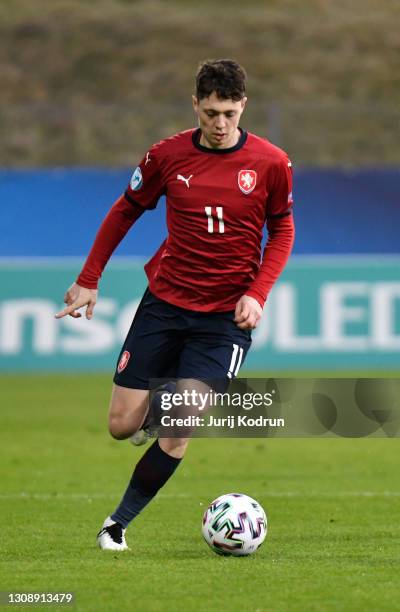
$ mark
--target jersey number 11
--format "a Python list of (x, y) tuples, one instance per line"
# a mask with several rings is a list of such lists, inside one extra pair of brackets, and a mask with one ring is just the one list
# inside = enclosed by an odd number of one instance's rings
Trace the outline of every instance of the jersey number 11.
[[(207, 217), (208, 223), (208, 233), (214, 233), (214, 225), (213, 206), (205, 206), (205, 212)], [(216, 213), (216, 217), (218, 221), (218, 233), (224, 233), (223, 206), (216, 206), (215, 209)]]

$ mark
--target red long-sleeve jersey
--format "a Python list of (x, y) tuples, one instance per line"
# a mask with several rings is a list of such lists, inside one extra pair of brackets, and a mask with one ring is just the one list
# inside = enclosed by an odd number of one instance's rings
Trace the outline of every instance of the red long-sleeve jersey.
[[(180, 133), (153, 146), (134, 171), (128, 188), (111, 209), (102, 225), (83, 269), (77, 280), (82, 287), (95, 288), (109, 257), (137, 218), (146, 210), (155, 207), (161, 195), (166, 195), (168, 237), (145, 266), (150, 289), (157, 297), (175, 305), (195, 311), (226, 311), (234, 309), (237, 301), (244, 294), (254, 297), (263, 306), (269, 292), (285, 265), (293, 244), (294, 228), (292, 213), (292, 180), (291, 163), (284, 152), (267, 141), (242, 130), (238, 144), (228, 149), (211, 149), (200, 145), (200, 129)], [(268, 230), (268, 240), (261, 262), (261, 239), (265, 222)]]

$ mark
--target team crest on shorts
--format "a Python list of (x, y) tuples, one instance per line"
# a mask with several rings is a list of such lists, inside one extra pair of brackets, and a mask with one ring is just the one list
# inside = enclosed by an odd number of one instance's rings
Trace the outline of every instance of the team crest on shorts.
[(125, 369), (131, 356), (129, 351), (124, 351), (122, 355), (118, 364), (117, 370), (119, 374), (120, 373)]
[(253, 191), (256, 185), (257, 178), (257, 174), (254, 170), (250, 170), (244, 169), (246, 170), (240, 170), (238, 174), (238, 184), (241, 191), (247, 195)]

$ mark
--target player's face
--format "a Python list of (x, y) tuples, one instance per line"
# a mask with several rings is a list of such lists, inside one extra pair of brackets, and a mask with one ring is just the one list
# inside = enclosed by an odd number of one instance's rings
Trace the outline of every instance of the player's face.
[(219, 99), (214, 91), (209, 97), (199, 100), (193, 95), (193, 106), (198, 118), (199, 124), (202, 134), (200, 141), (201, 145), (211, 148), (228, 148), (234, 146), (237, 142), (240, 136), (238, 128), (240, 118), (245, 106), (247, 98), (237, 101), (229, 99)]

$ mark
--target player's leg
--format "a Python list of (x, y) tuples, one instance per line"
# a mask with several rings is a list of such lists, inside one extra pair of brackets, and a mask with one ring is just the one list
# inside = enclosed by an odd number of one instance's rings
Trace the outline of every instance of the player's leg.
[(184, 455), (188, 443), (188, 439), (167, 438), (165, 439), (155, 440), (142, 456), (136, 465), (129, 483), (120, 503), (111, 516), (107, 518), (98, 537), (99, 546), (104, 549), (121, 550), (126, 550), (125, 531), (128, 526), (152, 500), (173, 474), (179, 465)]
[(149, 391), (144, 389), (135, 389), (124, 387), (114, 384), (113, 386), (110, 404), (108, 424), (110, 434), (115, 438), (121, 440), (129, 437), (140, 429), (144, 421), (148, 411)]
[[(119, 505), (111, 516), (107, 518), (99, 537), (99, 543), (101, 547), (116, 550), (123, 550), (127, 548), (124, 535), (127, 527), (142, 511), (151, 501), (174, 473), (183, 458), (189, 442), (189, 437), (183, 437), (178, 434), (183, 429), (171, 430), (171, 437), (163, 437), (153, 442), (137, 463), (129, 483)], [(183, 396), (185, 390), (190, 391), (194, 389), (204, 392), (207, 388), (201, 381), (191, 380), (179, 380), (176, 384), (176, 392)], [(183, 408), (190, 412), (193, 406), (188, 405)], [(185, 428), (186, 435), (190, 435), (190, 428)]]
[[(153, 378), (161, 378), (169, 372), (174, 361), (174, 354), (178, 355), (183, 341), (180, 326), (184, 325), (180, 318), (180, 310), (156, 298), (147, 292), (147, 298), (142, 301), (140, 312), (131, 328), (121, 353), (114, 379), (115, 384), (110, 407), (109, 428), (112, 435), (119, 439), (128, 437), (141, 426), (148, 410), (148, 390), (149, 380)], [(118, 507), (106, 520), (98, 536), (98, 543), (102, 549), (126, 550), (125, 531), (129, 524), (155, 496), (159, 490), (173, 474), (180, 462), (187, 444), (181, 440), (164, 441), (160, 443), (156, 440), (146, 451), (136, 465), (126, 490)]]

